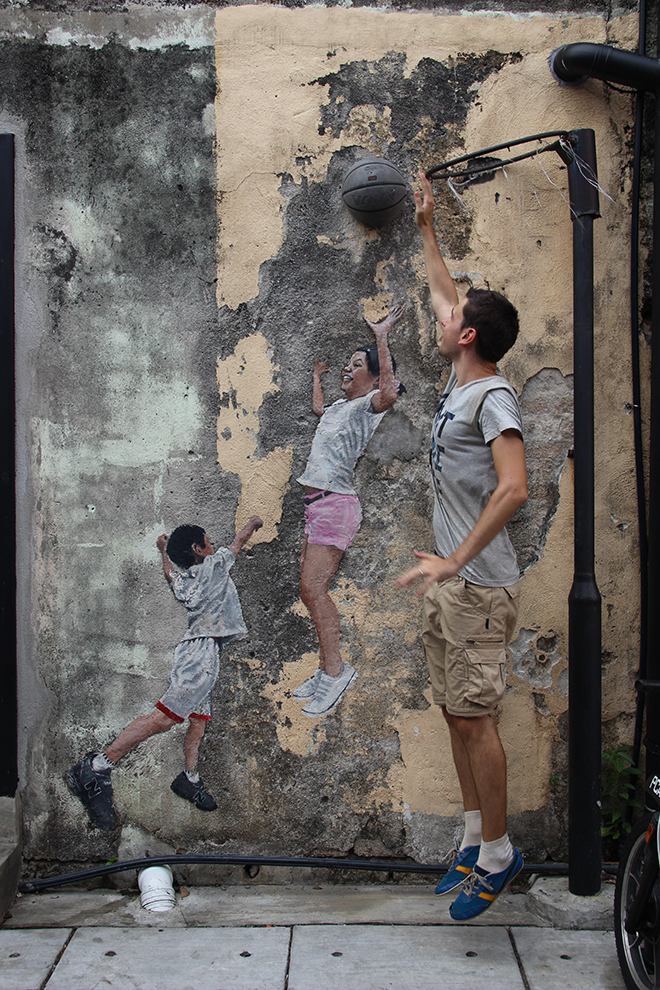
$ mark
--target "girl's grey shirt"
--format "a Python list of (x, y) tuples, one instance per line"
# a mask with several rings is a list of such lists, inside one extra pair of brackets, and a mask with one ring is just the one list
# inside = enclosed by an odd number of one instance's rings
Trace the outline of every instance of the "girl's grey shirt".
[(171, 582), (171, 589), (175, 597), (188, 611), (188, 628), (181, 641), (205, 637), (221, 637), (231, 640), (245, 637), (247, 633), (236, 588), (228, 573), (236, 560), (233, 554), (228, 548), (220, 548), (213, 554), (208, 556), (199, 564), (195, 564), (186, 570), (175, 573)]
[(342, 398), (326, 408), (317, 427), (304, 473), (297, 480), (300, 484), (341, 494), (356, 495), (353, 480), (355, 464), (365, 449), (386, 412), (375, 413), (371, 400), (378, 390), (374, 390), (366, 395), (349, 400)]
[[(514, 429), (522, 436), (522, 420), (516, 392), (500, 374), (458, 386), (453, 368), (436, 414), (432, 431), (430, 461), (435, 494), (434, 529), (436, 552), (444, 558), (449, 557), (472, 531), (498, 483), (489, 443), (507, 429)], [(474, 584), (492, 587), (506, 587), (519, 581), (519, 570), (515, 551), (504, 527), (485, 548), (460, 571), (460, 576)]]

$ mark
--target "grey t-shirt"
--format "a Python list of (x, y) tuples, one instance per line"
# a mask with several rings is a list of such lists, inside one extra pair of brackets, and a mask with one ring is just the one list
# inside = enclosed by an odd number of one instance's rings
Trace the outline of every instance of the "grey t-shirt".
[[(441, 398), (432, 429), (430, 461), (435, 494), (434, 529), (436, 552), (443, 557), (449, 557), (473, 529), (498, 483), (489, 443), (507, 429), (516, 429), (522, 437), (522, 421), (516, 393), (510, 384), (500, 375), (477, 380), (458, 387), (454, 369)], [(460, 571), (460, 576), (475, 584), (492, 587), (505, 587), (516, 583), (520, 577), (516, 555), (506, 530), (502, 529), (488, 545)]]
[(304, 473), (297, 480), (300, 484), (341, 494), (357, 495), (352, 481), (355, 465), (371, 439), (385, 412), (375, 413), (371, 400), (378, 390), (374, 390), (366, 395), (349, 400), (342, 398), (326, 408), (317, 427)]
[(236, 588), (228, 573), (236, 560), (233, 554), (228, 548), (220, 548), (212, 555), (207, 556), (200, 564), (193, 565), (184, 572), (177, 572), (171, 580), (171, 589), (177, 600), (188, 609), (188, 628), (181, 641), (204, 637), (221, 637), (231, 640), (245, 637), (247, 633)]

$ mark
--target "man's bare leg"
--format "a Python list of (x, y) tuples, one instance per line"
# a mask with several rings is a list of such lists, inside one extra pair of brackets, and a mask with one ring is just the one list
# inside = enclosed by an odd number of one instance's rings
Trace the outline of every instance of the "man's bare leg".
[(489, 716), (470, 718), (454, 716), (442, 709), (449, 728), (454, 760), (465, 804), (465, 810), (481, 810), (482, 818), (483, 840), (487, 842), (500, 838), (506, 833), (506, 758), (494, 720)]
[(470, 765), (469, 754), (454, 722), (454, 717), (449, 714), (443, 705), (442, 712), (449, 729), (453, 760), (457, 773), (462, 794), (464, 811), (473, 811), (480, 810), (479, 800)]
[[(477, 795), (481, 812), (483, 835), (474, 869), (471, 875), (472, 881), (467, 883), (450, 907), (450, 916), (459, 922), (469, 920), (486, 910), (522, 869), (523, 861), (520, 853), (512, 844), (506, 830), (506, 759), (493, 717), (487, 716), (459, 717), (444, 713), (451, 731), (456, 733), (463, 745), (469, 761), (468, 792), (470, 788), (470, 774)], [(461, 763), (461, 772), (466, 770)]]
[(105, 755), (112, 763), (116, 763), (122, 756), (136, 748), (139, 744), (152, 736), (169, 730), (177, 723), (158, 709), (156, 709), (147, 715), (139, 717), (122, 730), (116, 738), (105, 750)]
[(343, 554), (339, 548), (333, 546), (310, 544), (305, 537), (301, 558), (300, 590), (302, 599), (309, 611), (318, 637), (321, 669), (331, 676), (337, 676), (341, 673), (342, 665), (340, 650), (340, 619), (338, 611), (328, 592), (330, 584), (336, 572)]

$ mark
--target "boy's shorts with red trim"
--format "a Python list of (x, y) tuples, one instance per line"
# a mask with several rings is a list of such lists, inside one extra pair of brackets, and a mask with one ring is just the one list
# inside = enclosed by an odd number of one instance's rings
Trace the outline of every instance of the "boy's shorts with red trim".
[[(165, 714), (165, 715), (178, 724), (182, 724), (185, 720), (184, 717), (179, 716), (168, 708), (160, 701), (157, 702), (155, 707)], [(194, 719), (202, 721), (211, 721), (211, 715), (195, 713), (196, 712), (191, 712), (188, 716), (189, 719)]]
[(333, 545), (344, 552), (352, 542), (360, 527), (362, 519), (362, 510), (357, 496), (325, 491), (305, 496), (305, 531), (309, 543), (319, 545)]
[(155, 707), (177, 723), (182, 723), (187, 717), (205, 721), (211, 720), (211, 693), (218, 677), (220, 648), (216, 637), (199, 637), (194, 639), (180, 641), (175, 650), (175, 658), (167, 689)]

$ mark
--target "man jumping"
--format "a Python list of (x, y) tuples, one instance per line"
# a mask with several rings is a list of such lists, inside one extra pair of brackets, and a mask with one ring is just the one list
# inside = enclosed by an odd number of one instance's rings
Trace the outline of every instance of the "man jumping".
[(434, 419), (430, 460), (435, 495), (434, 520), (435, 555), (414, 551), (419, 563), (398, 578), (401, 588), (420, 581), (415, 594), (424, 595), (423, 645), (430, 675), (434, 703), (440, 706), (449, 729), (453, 758), (460, 784), (465, 809), (465, 832), (452, 867), (435, 890), (439, 895), (462, 887), (449, 912), (455, 920), (467, 920), (485, 911), (523, 867), (522, 857), (509, 840), (506, 823), (506, 759), (493, 716), (505, 690), (506, 646), (513, 636), (518, 610), (519, 563), (504, 526), (528, 497), (521, 417), (515, 390), (497, 371), (497, 363), (514, 344), (518, 333), (518, 313), (511, 303), (497, 291), (471, 289), (461, 301), (439, 248), (433, 226), (434, 202), (430, 180), (420, 173), (422, 192), (415, 192), (415, 219), (421, 233), (433, 308), (438, 321), (438, 353), (452, 361), (452, 371)]

